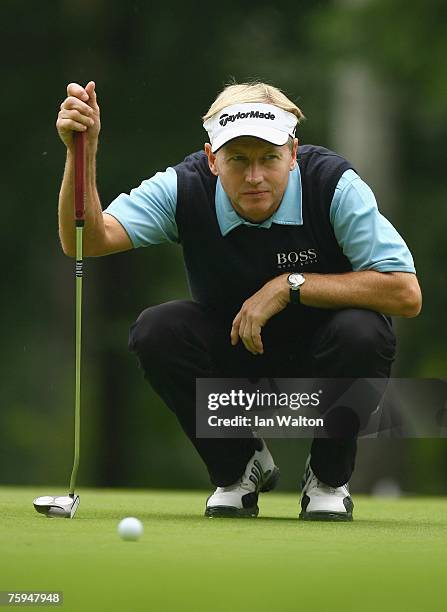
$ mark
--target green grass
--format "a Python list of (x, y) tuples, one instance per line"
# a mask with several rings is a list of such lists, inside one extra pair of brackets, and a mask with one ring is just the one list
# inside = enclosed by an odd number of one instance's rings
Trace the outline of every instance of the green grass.
[[(387, 500), (355, 496), (355, 521), (347, 524), (301, 522), (296, 519), (298, 495), (271, 493), (260, 496), (260, 518), (243, 520), (205, 519), (202, 515), (207, 492), (96, 490), (80, 490), (81, 503), (75, 520), (48, 519), (35, 513), (31, 500), (36, 496), (64, 490), (3, 487), (0, 492), (0, 590), (63, 590), (65, 602), (59, 609), (83, 612), (96, 611), (210, 611), (279, 612), (297, 610), (305, 612), (394, 611), (445, 610), (445, 580), (447, 564), (447, 500), (443, 498), (406, 498)], [(119, 519), (131, 514), (143, 520), (145, 533), (139, 542), (122, 542), (115, 531)]]

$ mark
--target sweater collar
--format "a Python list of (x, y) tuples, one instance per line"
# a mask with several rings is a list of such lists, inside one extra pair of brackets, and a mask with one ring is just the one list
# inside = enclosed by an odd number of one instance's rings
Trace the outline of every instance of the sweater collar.
[(238, 226), (243, 225), (262, 228), (269, 229), (273, 223), (285, 225), (302, 225), (302, 191), (300, 171), (297, 164), (295, 168), (289, 172), (289, 177), (286, 189), (280, 205), (273, 215), (261, 223), (252, 223), (240, 217), (233, 207), (218, 178), (216, 186), (215, 199), (216, 212), (219, 225), (222, 236), (225, 236)]

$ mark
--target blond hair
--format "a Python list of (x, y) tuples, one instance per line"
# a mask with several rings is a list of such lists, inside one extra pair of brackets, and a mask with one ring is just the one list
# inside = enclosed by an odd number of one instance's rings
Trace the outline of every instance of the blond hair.
[(252, 81), (239, 84), (233, 83), (226, 86), (214, 101), (208, 111), (202, 118), (204, 122), (219, 112), (226, 107), (231, 105), (245, 103), (262, 103), (271, 104), (295, 115), (298, 120), (298, 125), (306, 118), (301, 110), (279, 89), (271, 85), (257, 81)]

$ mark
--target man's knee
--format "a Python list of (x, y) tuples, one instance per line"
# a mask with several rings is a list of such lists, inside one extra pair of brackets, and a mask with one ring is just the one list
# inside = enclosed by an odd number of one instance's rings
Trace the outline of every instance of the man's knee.
[(395, 355), (395, 337), (390, 324), (380, 313), (363, 309), (345, 309), (336, 312), (314, 340), (313, 352), (320, 375), (335, 376), (388, 377)]
[(346, 309), (336, 312), (330, 324), (331, 330), (330, 335), (340, 348), (347, 349), (353, 354), (364, 355), (365, 353), (375, 353), (385, 348), (391, 351), (395, 345), (395, 338), (390, 325), (381, 314), (370, 310), (358, 309)]
[(130, 328), (128, 345), (130, 350), (139, 356), (150, 351), (152, 355), (158, 355), (161, 357), (165, 352), (173, 349), (175, 341), (178, 340), (181, 327), (184, 326), (184, 316), (188, 310), (188, 302), (184, 301), (173, 301), (146, 308), (139, 316)]
[(177, 300), (147, 308), (139, 316), (135, 323), (131, 326), (129, 334), (129, 349), (137, 354), (140, 358), (144, 355), (151, 354), (151, 361), (156, 357), (162, 360), (164, 356), (179, 353), (189, 353), (191, 346), (206, 344), (214, 333), (215, 325), (210, 314), (205, 307), (195, 302), (184, 300)]

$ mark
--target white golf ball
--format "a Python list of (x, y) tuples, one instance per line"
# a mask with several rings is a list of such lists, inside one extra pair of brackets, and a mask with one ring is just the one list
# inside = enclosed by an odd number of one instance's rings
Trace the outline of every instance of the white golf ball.
[(120, 537), (124, 540), (131, 541), (135, 541), (139, 539), (143, 532), (143, 526), (140, 520), (134, 517), (126, 517), (119, 522), (118, 527), (118, 533)]

